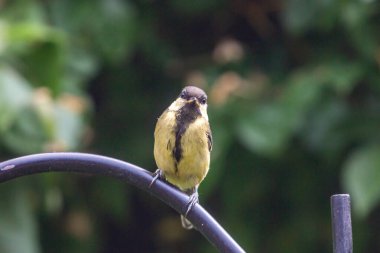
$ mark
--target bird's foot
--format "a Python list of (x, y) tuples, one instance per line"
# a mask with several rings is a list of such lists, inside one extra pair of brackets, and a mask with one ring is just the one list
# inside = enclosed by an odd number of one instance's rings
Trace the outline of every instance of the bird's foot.
[(188, 230), (192, 229), (194, 228), (193, 224), (182, 215), (181, 216), (181, 221), (182, 227)]
[(151, 188), (151, 187), (155, 182), (158, 178), (159, 179), (163, 178), (163, 175), (161, 170), (159, 169), (158, 169), (152, 174), (153, 178), (150, 184), (149, 183), (149, 188)]
[(188, 214), (195, 204), (199, 203), (199, 195), (197, 189), (190, 195), (189, 200), (187, 204), (187, 210), (184, 217), (187, 217)]

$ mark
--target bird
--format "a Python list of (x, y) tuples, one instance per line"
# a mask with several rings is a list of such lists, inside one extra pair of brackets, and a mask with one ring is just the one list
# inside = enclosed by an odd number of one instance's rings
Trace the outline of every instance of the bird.
[(195, 86), (185, 86), (176, 99), (161, 115), (157, 121), (154, 133), (154, 156), (157, 168), (150, 186), (159, 178), (165, 180), (190, 196), (185, 215), (181, 215), (181, 222), (183, 227), (187, 229), (192, 229), (193, 225), (185, 218), (194, 205), (199, 202), (198, 187), (208, 173), (210, 164), (210, 154), (213, 143), (212, 134), (208, 118), (207, 109), (207, 95), (202, 89)]

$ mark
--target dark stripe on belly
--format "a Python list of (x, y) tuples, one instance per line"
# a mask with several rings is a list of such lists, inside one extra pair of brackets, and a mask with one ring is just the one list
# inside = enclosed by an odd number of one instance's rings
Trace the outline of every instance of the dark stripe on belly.
[(173, 155), (176, 161), (175, 167), (176, 166), (177, 168), (177, 165), (181, 159), (183, 150), (182, 151), (181, 141), (182, 137), (191, 123), (193, 123), (197, 118), (201, 116), (199, 109), (195, 103), (196, 102), (186, 104), (177, 112), (176, 117), (176, 121), (175, 136), (176, 136), (174, 149), (173, 150)]

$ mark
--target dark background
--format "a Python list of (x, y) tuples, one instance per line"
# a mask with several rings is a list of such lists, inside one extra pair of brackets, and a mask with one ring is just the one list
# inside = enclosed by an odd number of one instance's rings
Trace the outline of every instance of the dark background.
[[(152, 153), (154, 128), (157, 118), (187, 84), (196, 84), (209, 94), (209, 115), (214, 137), (211, 170), (199, 189), (201, 203), (247, 252), (332, 252), (329, 197), (336, 193), (350, 193), (352, 197), (354, 252), (380, 252), (379, 238), (380, 218), (378, 203), (380, 198), (380, 72), (380, 3), (374, 0), (319, 1), (285, 0), (254, 1), (200, 0), (185, 1), (131, 0), (2, 0), (0, 4), (0, 161), (38, 152), (65, 151), (89, 152), (122, 159), (152, 171), (156, 169)], [(153, 197), (122, 182), (107, 178), (59, 173), (33, 176), (0, 184), (0, 252), (14, 253), (63, 252), (216, 252), (198, 232), (182, 230), (177, 213)]]

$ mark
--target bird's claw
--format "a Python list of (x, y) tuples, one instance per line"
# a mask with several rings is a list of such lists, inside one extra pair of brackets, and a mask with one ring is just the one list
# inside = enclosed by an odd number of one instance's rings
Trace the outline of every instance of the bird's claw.
[(196, 191), (190, 195), (189, 200), (187, 206), (187, 210), (185, 214), (185, 216), (186, 218), (188, 214), (195, 204), (199, 203), (199, 195), (197, 191)]
[(152, 174), (153, 178), (150, 184), (149, 183), (149, 188), (151, 188), (151, 187), (155, 182), (157, 179), (162, 178), (162, 171), (159, 169), (158, 169)]

